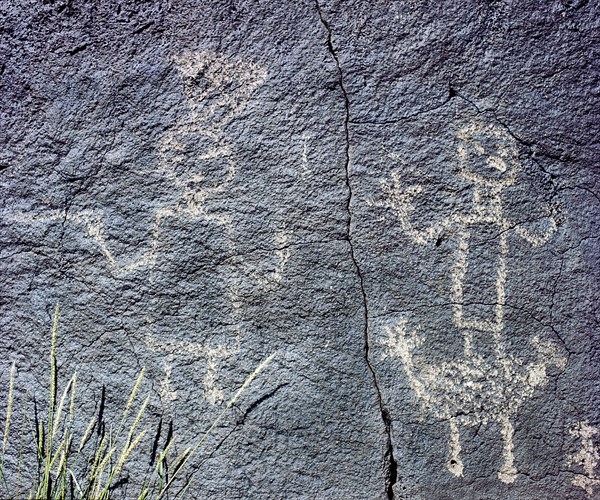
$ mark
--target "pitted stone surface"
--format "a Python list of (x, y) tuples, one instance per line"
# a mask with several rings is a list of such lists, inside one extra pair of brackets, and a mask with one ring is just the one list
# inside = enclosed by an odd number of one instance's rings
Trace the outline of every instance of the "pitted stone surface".
[[(144, 389), (152, 398), (144, 423), (153, 432), (160, 419), (172, 421), (180, 448), (206, 429), (249, 374), (272, 352), (276, 357), (232, 409), (195, 458), (191, 490), (198, 498), (318, 498), (475, 499), (596, 498), (600, 493), (599, 332), (598, 328), (600, 212), (597, 3), (584, 1), (520, 2), (491, 1), (395, 2), (305, 0), (294, 2), (8, 2), (1, 5), (0, 84), (2, 148), (0, 152), (0, 366), (4, 388), (12, 360), (16, 362), (19, 397), (44, 396), (53, 306), (60, 302), (59, 375), (65, 379), (75, 368), (89, 395), (78, 403), (83, 416), (96, 412), (105, 385), (108, 411), (119, 412), (141, 367), (147, 368)], [(146, 464), (131, 465), (131, 482), (114, 495), (128, 496)]]

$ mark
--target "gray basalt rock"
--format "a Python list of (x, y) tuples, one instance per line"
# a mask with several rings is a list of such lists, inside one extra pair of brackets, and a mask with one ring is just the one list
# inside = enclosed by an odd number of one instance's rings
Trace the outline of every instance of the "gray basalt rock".
[(17, 366), (18, 401), (45, 396), (52, 317), (56, 302), (62, 306), (58, 339), (59, 377), (64, 382), (75, 368), (88, 395), (77, 402), (85, 420), (97, 410), (105, 386), (107, 415), (117, 417), (142, 366), (147, 370), (143, 390), (152, 397), (143, 423), (149, 430), (143, 461), (130, 464), (130, 482), (113, 492), (128, 498), (145, 471), (158, 421), (172, 422), (180, 451), (208, 428), (246, 378), (270, 353), (276, 355), (211, 434), (192, 461), (193, 474), (187, 494), (200, 498), (480, 499), (597, 498), (600, 493), (599, 335), (598, 331), (600, 186), (598, 172), (598, 7), (595, 2), (558, 0), (549, 2), (186, 1), (176, 2), (7, 2), (2, 5), (0, 85), (2, 149), (0, 153), (1, 367), (4, 388), (12, 361)]

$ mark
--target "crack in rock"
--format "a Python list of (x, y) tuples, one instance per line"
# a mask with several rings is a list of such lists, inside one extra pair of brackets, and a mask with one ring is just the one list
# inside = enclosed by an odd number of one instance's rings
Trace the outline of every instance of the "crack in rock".
[(353, 191), (350, 179), (350, 138), (349, 134), (350, 114), (350, 100), (344, 82), (343, 73), (339, 58), (333, 46), (332, 39), (332, 31), (330, 25), (324, 17), (318, 0), (315, 0), (316, 9), (320, 20), (327, 33), (327, 47), (336, 65), (339, 78), (338, 83), (343, 95), (345, 108), (344, 125), (345, 144), (344, 151), (344, 159), (345, 181), (348, 192), (346, 203), (347, 218), (346, 237), (349, 244), (351, 260), (359, 278), (360, 290), (363, 306), (364, 334), (364, 352), (365, 360), (373, 381), (387, 438), (385, 457), (386, 477), (385, 490), (388, 500), (395, 500), (395, 495), (393, 489), (397, 481), (397, 463), (394, 457), (391, 433), (391, 417), (389, 411), (384, 404), (382, 393), (375, 370), (369, 356), (370, 351), (368, 303), (364, 282), (364, 274), (357, 260), (353, 243), (351, 229), (353, 215), (352, 210)]

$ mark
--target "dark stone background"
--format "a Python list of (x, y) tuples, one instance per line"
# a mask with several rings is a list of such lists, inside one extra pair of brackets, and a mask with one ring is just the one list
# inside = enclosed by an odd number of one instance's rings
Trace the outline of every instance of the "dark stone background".
[[(0, 151), (1, 365), (3, 382), (16, 360), (20, 392), (44, 395), (51, 322), (55, 302), (62, 306), (58, 348), (61, 378), (76, 369), (88, 395), (79, 401), (84, 416), (95, 410), (104, 384), (109, 406), (118, 414), (141, 367), (147, 368), (144, 390), (153, 396), (144, 425), (154, 429), (159, 418), (172, 419), (181, 446), (203, 432), (241, 383), (269, 353), (277, 357), (216, 430), (195, 461), (198, 468), (191, 491), (200, 498), (346, 498), (449, 499), (600, 498), (600, 483), (589, 492), (573, 483), (585, 473), (594, 481), (600, 473), (567, 460), (583, 446), (572, 430), (579, 422), (600, 426), (598, 301), (600, 272), (598, 231), (600, 222), (598, 29), (600, 9), (595, 1), (329, 1), (17, 2), (0, 4), (0, 99), (2, 146)], [(463, 357), (461, 332), (452, 323), (450, 276), (456, 242), (451, 231), (421, 246), (410, 240), (386, 199), (383, 185), (396, 175), (401, 186), (424, 185), (413, 219), (421, 228), (469, 207), (473, 186), (457, 175), (458, 131), (473, 124), (493, 126), (518, 153), (519, 170), (514, 184), (502, 192), (503, 207), (515, 225), (536, 225), (551, 213), (558, 230), (538, 248), (511, 234), (508, 243), (504, 332), (509, 353), (530, 362), (533, 336), (552, 344), (566, 365), (547, 368), (548, 381), (522, 402), (513, 417), (516, 478), (511, 485), (498, 480), (503, 446), (499, 423), (460, 428), (464, 477), (457, 478), (447, 471), (449, 424), (420, 405), (399, 358), (385, 354), (386, 329), (404, 318), (425, 336), (418, 363), (436, 365)], [(164, 216), (156, 239), (152, 227), (161, 208), (191, 207), (186, 189), (206, 194), (194, 216)], [(165, 141), (182, 123), (190, 129), (179, 158), (165, 160)], [(207, 387), (208, 349), (226, 349), (230, 354), (215, 361), (213, 390)], [(187, 78), (178, 68), (185, 57), (203, 61)], [(155, 259), (130, 269), (123, 268), (147, 255), (156, 240)], [(180, 185), (165, 173), (165, 161), (174, 162)], [(491, 271), (473, 267), (482, 289)], [(99, 243), (98, 230), (116, 262), (113, 266)], [(482, 335), (477, 346), (487, 353), (490, 338)], [(501, 237), (493, 232), (482, 244)], [(201, 156), (219, 150), (211, 160)]]

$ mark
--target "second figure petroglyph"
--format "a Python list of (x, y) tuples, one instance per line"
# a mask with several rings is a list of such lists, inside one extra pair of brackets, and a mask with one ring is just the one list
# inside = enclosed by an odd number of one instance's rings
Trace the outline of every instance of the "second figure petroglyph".
[[(172, 386), (178, 358), (185, 357), (205, 361), (206, 371), (203, 381), (204, 398), (214, 405), (224, 399), (222, 388), (217, 385), (218, 372), (223, 360), (239, 353), (241, 342), (241, 319), (239, 289), (242, 280), (246, 279), (264, 290), (271, 290), (281, 282), (290, 253), (288, 231), (274, 230), (272, 252), (267, 252), (273, 272), (260, 272), (238, 257), (232, 216), (226, 209), (214, 208), (227, 193), (237, 173), (236, 147), (224, 129), (245, 107), (251, 95), (266, 78), (266, 69), (253, 62), (231, 59), (211, 52), (187, 51), (173, 59), (185, 97), (184, 106), (174, 124), (163, 134), (156, 147), (158, 161), (152, 170), (170, 191), (169, 201), (149, 204), (151, 208), (142, 213), (149, 225), (146, 239), (138, 242), (133, 250), (120, 253), (115, 250), (107, 209), (86, 209), (19, 211), (3, 214), (5, 219), (18, 224), (37, 225), (68, 224), (81, 230), (104, 258), (104, 263), (111, 274), (122, 280), (138, 272), (147, 273), (150, 281), (157, 272), (168, 274), (164, 268), (170, 265), (174, 273), (181, 272), (179, 255), (192, 256), (198, 250), (180, 251), (192, 244), (192, 237), (204, 250), (203, 257), (223, 261), (217, 269), (199, 262), (197, 266), (206, 268), (205, 272), (197, 273), (187, 287), (198, 292), (185, 307), (198, 329), (188, 332), (185, 340), (152, 331), (143, 337), (146, 347), (167, 357), (163, 367), (164, 377), (160, 385), (165, 405), (177, 398), (177, 390)], [(197, 320), (200, 316), (218, 318), (220, 332), (212, 331), (208, 321)], [(168, 251), (169, 245), (180, 247), (175, 256)], [(146, 317), (148, 325), (157, 323), (156, 319)], [(194, 341), (199, 334), (208, 338)], [(175, 293), (179, 281), (169, 292)], [(170, 309), (165, 316), (175, 314)]]
[[(498, 127), (472, 124), (459, 130), (458, 162), (460, 176), (472, 185), (472, 199), (468, 210), (454, 214), (435, 225), (419, 230), (412, 224), (411, 216), (415, 210), (415, 200), (424, 190), (419, 184), (404, 188), (398, 175), (394, 174), (391, 182), (384, 182), (382, 186), (387, 198), (382, 204), (395, 214), (405, 234), (416, 244), (425, 245), (447, 234), (454, 242), (454, 260), (450, 269), (452, 320), (463, 336), (463, 355), (461, 359), (419, 369), (415, 362), (416, 353), (426, 340), (418, 328), (408, 328), (408, 318), (402, 317), (395, 325), (387, 327), (386, 354), (400, 358), (411, 386), (424, 408), (450, 424), (448, 471), (462, 477), (464, 467), (460, 455), (460, 427), (496, 422), (500, 425), (503, 442), (503, 462), (498, 473), (499, 480), (511, 484), (517, 476), (513, 452), (513, 427), (511, 420), (522, 403), (533, 395), (534, 389), (545, 384), (547, 366), (565, 367), (565, 361), (555, 346), (536, 336), (530, 341), (538, 359), (527, 364), (519, 357), (509, 353), (505, 332), (504, 312), (506, 304), (507, 259), (511, 234), (515, 233), (533, 246), (543, 246), (556, 230), (555, 220), (549, 215), (543, 222), (538, 234), (509, 221), (503, 211), (503, 190), (515, 183), (519, 167), (517, 150), (511, 138)], [(479, 263), (471, 262), (471, 240), (480, 231), (489, 231), (495, 236), (488, 241), (486, 269), (490, 289), (480, 282), (467, 279)], [(486, 293), (485, 298), (477, 298), (480, 293)], [(484, 355), (491, 348), (491, 355)]]

